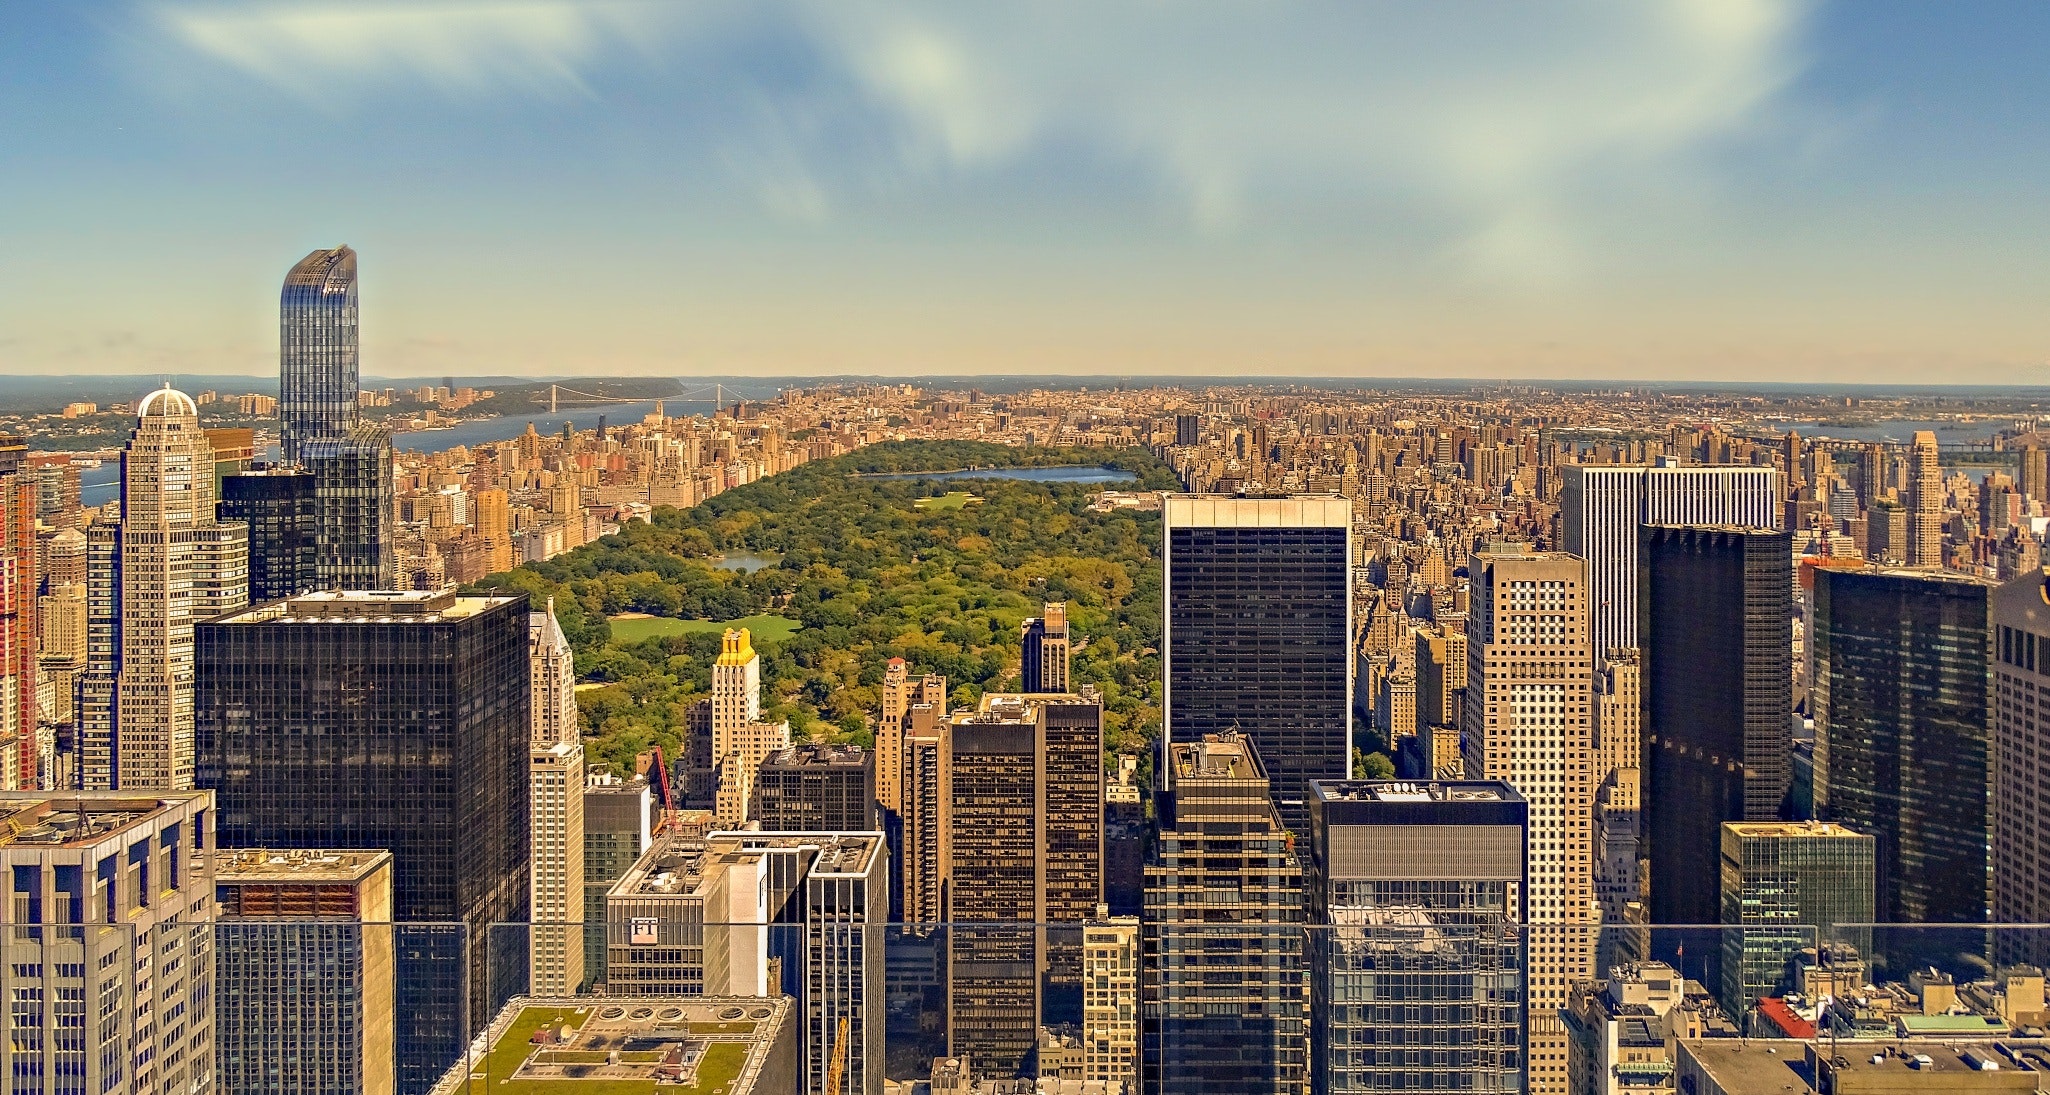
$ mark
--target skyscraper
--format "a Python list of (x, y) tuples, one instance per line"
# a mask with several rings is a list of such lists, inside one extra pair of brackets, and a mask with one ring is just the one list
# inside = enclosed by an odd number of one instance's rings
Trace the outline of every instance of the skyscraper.
[(1908, 519), (1906, 560), (1909, 565), (1921, 567), (1941, 567), (1944, 563), (1942, 529), (1944, 501), (1938, 442), (1933, 431), (1915, 431), (1909, 459)]
[[(908, 741), (914, 720), (928, 733), (944, 723), (947, 688), (944, 676), (930, 674), (913, 678), (904, 659), (892, 658), (887, 664), (882, 687), (882, 708), (875, 733), (875, 763), (874, 782), (881, 828), (889, 845), (892, 875), (892, 920), (919, 922), (903, 905), (911, 881), (906, 874), (906, 828), (909, 810), (907, 777), (910, 761)], [(930, 809), (934, 787), (928, 785), (923, 803)], [(925, 922), (936, 920), (940, 909), (934, 903)], [(937, 768), (928, 768), (924, 773), (929, 780), (936, 774)], [(924, 715), (913, 716), (923, 706)], [(927, 742), (929, 762), (932, 742)]]
[(1828, 942), (1851, 942), (1862, 954), (1870, 951), (1864, 931), (1836, 926), (1870, 924), (1874, 916), (1873, 838), (1827, 822), (1727, 822), (1720, 826), (1720, 921), (1727, 929), (1722, 934), (1722, 1001), (1729, 1015), (1741, 1016), (1764, 996), (1781, 995), (1788, 987), (1789, 964), (1802, 950)]
[(1586, 560), (1590, 601), (1591, 657), (1596, 662), (1607, 659), (1614, 650), (1639, 646), (1638, 567), (1639, 529), (1647, 525), (1731, 525), (1769, 529), (1781, 527), (1779, 473), (1772, 467), (1722, 466), (1685, 466), (1669, 459), (1648, 467), (1564, 465), (1560, 509), (1563, 550)]
[(712, 669), (710, 708), (711, 761), (717, 775), (716, 812), (721, 826), (737, 829), (747, 820), (753, 807), (755, 783), (761, 763), (771, 752), (790, 746), (789, 723), (767, 723), (762, 720), (760, 701), (760, 659), (752, 645), (749, 629), (725, 630), (722, 639), (722, 651)]
[(26, 446), (20, 438), (0, 437), (0, 790), (36, 786), (38, 603), (37, 540), (38, 480), (24, 465)]
[(1521, 905), (1531, 932), (1527, 955), (1529, 1085), (1533, 1092), (1556, 1095), (1567, 1088), (1567, 1034), (1560, 1017), (1573, 983), (1592, 977), (1598, 908), (1594, 899), (1593, 799), (1595, 788), (1588, 602), (1583, 561), (1570, 555), (1507, 546), (1478, 553), (1470, 560), (1471, 606), (1467, 622), (1469, 673), (1463, 731), (1467, 778), (1507, 782), (1527, 802), (1529, 870)]
[(1525, 878), (1527, 803), (1509, 785), (1499, 782), (1313, 782), (1305, 886), (1306, 915), (1311, 925), (1311, 1091), (1521, 1092), (1524, 1078), (1523, 941), (1517, 923)]
[(1145, 869), (1145, 915), (1142, 919), (1142, 1060), (1146, 1095), (1297, 1095), (1309, 1078), (1301, 865), (1276, 810), (1256, 745), (1247, 735), (1229, 732), (1166, 744), (1165, 762), (1172, 768), (1157, 799), (1159, 836)]
[(110, 750), (105, 771), (86, 770), (87, 787), (181, 789), (194, 786), (194, 624), (247, 604), (247, 526), (216, 520), (212, 450), (198, 426), (197, 408), (187, 396), (168, 387), (147, 395), (138, 405), (138, 423), (122, 457), (121, 521), (116, 535), (120, 560), (112, 606), (119, 618)]
[(1641, 534), (1639, 598), (1643, 704), (1643, 844), (1648, 862), (1652, 923), (1682, 925), (1716, 923), (1720, 903), (1714, 876), (1702, 868), (1719, 854), (1722, 822), (1778, 820), (1788, 791), (1791, 700), (1791, 549), (1786, 532), (1727, 527), (1646, 527)]
[[(1989, 767), (1992, 778), (1992, 835), (1990, 853), (1993, 894), (1992, 921), (2005, 924), (2050, 924), (2050, 872), (2040, 868), (2044, 856), (2050, 853), (2050, 577), (2038, 570), (2003, 584), (1993, 593), (1992, 746)], [(2041, 933), (2003, 933), (2001, 960), (2041, 965), (2050, 960), (2050, 941)]]
[(297, 850), (233, 849), (215, 856), (215, 1037), (219, 1088), (224, 1092), (288, 1091), (312, 1095), (390, 1095), (395, 1081), (392, 856), (384, 850)]
[(583, 911), (586, 986), (606, 982), (606, 894), (652, 844), (654, 826), (652, 790), (644, 779), (625, 780), (604, 769), (589, 774), (584, 795), (584, 821), (585, 825)]
[(1101, 908), (1096, 917), (1084, 925), (1082, 981), (1084, 988), (1082, 1035), (1084, 1059), (1083, 1080), (1104, 1083), (1109, 1090), (1122, 1090), (1137, 1095), (1139, 1071), (1139, 922), (1135, 916), (1111, 917)]
[(222, 496), (217, 507), (221, 520), (244, 523), (248, 530), (249, 552), (248, 604), (260, 604), (313, 591), (319, 587), (318, 545), (319, 527), (314, 476), (300, 467), (278, 466), (226, 476), (222, 481)]
[(567, 996), (576, 992), (585, 980), (583, 939), (576, 925), (583, 920), (585, 874), (584, 847), (585, 755), (576, 700), (574, 654), (555, 617), (552, 597), (542, 612), (529, 613), (530, 715), (530, 879), (529, 992), (541, 995)]
[(1639, 883), (1642, 735), (1641, 662), (1637, 651), (1632, 649), (1610, 656), (1596, 676), (1596, 767), (1597, 787), (1595, 809), (1596, 888), (1604, 923), (1622, 923), (1626, 918), (1626, 907), (1639, 899)]
[(756, 782), (757, 819), (766, 831), (845, 832), (876, 831), (873, 754), (858, 746), (808, 743), (777, 750), (764, 758)]
[(396, 509), (390, 433), (380, 427), (359, 423), (340, 436), (308, 438), (299, 447), (301, 462), (314, 476), (318, 585), (320, 589), (363, 590), (391, 589), (396, 583)]
[(1047, 602), (1042, 617), (1027, 619), (1022, 626), (1022, 646), (1021, 665), (1022, 691), (1028, 693), (1056, 693), (1068, 691), (1070, 646), (1066, 602)]
[(918, 926), (938, 925), (946, 919), (948, 880), (952, 862), (952, 755), (951, 727), (939, 705), (916, 704), (906, 713), (902, 752), (901, 805), (896, 886), (898, 920)]
[(287, 462), (301, 461), (306, 441), (343, 439), (357, 422), (358, 361), (356, 253), (346, 246), (312, 251), (287, 273), (281, 296), (279, 415), (283, 456)]
[(1202, 741), (1205, 735), (1239, 729), (1257, 742), (1284, 823), (1299, 830), (1307, 821), (1307, 781), (1345, 778), (1350, 775), (1353, 673), (1351, 503), (1342, 497), (1243, 498), (1202, 495), (1170, 495), (1165, 501), (1164, 736), (1169, 743)]
[(199, 780), (218, 794), (220, 839), (227, 846), (289, 848), (388, 848), (394, 855), (394, 916), (398, 922), (397, 1089), (402, 1095), (429, 1088), (505, 992), (524, 982), (525, 938), (488, 927), (528, 921), (531, 705), (528, 607), (524, 596), (472, 596), (453, 593), (326, 591), (245, 610), (199, 626)]
[(14, 1090), (184, 1095), (214, 1088), (214, 965), (209, 949), (213, 936), (212, 796), (204, 792), (84, 793), (75, 792), (0, 792), (0, 874), (11, 890), (0, 912), (10, 1002), (9, 1069)]
[(515, 564), (510, 528), (508, 493), (504, 489), (496, 487), (477, 491), (473, 500), (476, 508), (475, 533), (485, 544), (488, 573), (499, 573), (510, 570)]
[(1938, 570), (1815, 570), (1813, 630), (1808, 639), (1816, 660), (1810, 699), (1816, 730), (1814, 788), (1818, 815), (1840, 823), (1876, 841), (1878, 920), (1885, 923), (1966, 923), (1985, 920), (1989, 901), (1988, 848), (1990, 817), (1991, 582)]

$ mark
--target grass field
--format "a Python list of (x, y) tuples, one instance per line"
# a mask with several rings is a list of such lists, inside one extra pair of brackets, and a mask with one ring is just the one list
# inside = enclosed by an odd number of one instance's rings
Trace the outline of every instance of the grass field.
[(950, 492), (942, 496), (915, 499), (914, 506), (919, 509), (944, 511), (960, 509), (968, 505), (981, 503), (982, 499), (968, 492)]
[[(697, 1082), (690, 1085), (658, 1084), (651, 1079), (559, 1079), (513, 1080), (520, 1066), (536, 1048), (527, 1041), (536, 1030), (565, 1023), (580, 1028), (587, 1009), (525, 1008), (486, 1058), (483, 1074), (472, 1073), (473, 1080), (481, 1079), (480, 1089), (496, 1095), (546, 1095), (550, 1093), (573, 1093), (577, 1095), (652, 1095), (659, 1090), (667, 1095), (724, 1095), (745, 1066), (749, 1054), (746, 1045), (732, 1042), (715, 1042), (708, 1046), (697, 1071)], [(558, 1050), (560, 1056), (580, 1056)]]
[(776, 615), (756, 615), (727, 621), (691, 620), (647, 616), (623, 618), (615, 617), (609, 621), (612, 636), (617, 641), (631, 643), (651, 638), (700, 632), (718, 633), (728, 628), (749, 628), (754, 639), (761, 641), (779, 641), (787, 638), (802, 626), (799, 621)]

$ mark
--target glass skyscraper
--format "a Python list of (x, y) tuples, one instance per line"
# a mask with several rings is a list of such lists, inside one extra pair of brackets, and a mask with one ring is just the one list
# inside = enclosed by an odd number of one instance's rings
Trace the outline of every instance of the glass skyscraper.
[(1990, 583), (1967, 575), (1906, 569), (1818, 570), (1815, 574), (1812, 703), (1816, 724), (1816, 795), (1818, 814), (1874, 838), (1877, 852), (1878, 920), (1890, 923), (1966, 923), (1986, 920), (1988, 903), (1990, 677), (1992, 646)]
[(1862, 953), (1868, 952), (1874, 905), (1873, 838), (1836, 824), (1811, 822), (1734, 822), (1721, 825), (1719, 862), (1722, 935), (1722, 1002), (1729, 1014), (1741, 1016), (1762, 997), (1779, 995), (1791, 988), (1789, 963), (1799, 952), (1823, 942), (1848, 943)]
[(222, 478), (219, 513), (222, 520), (242, 522), (248, 526), (249, 548), (248, 604), (262, 604), (318, 589), (317, 548), (318, 528), (313, 474), (290, 466), (248, 471)]
[(358, 381), (357, 264), (355, 252), (347, 246), (313, 251), (292, 268), (285, 280), (281, 296), (280, 375), (279, 410), (283, 456), (287, 462), (299, 461), (307, 440), (343, 438), (356, 422)]
[(390, 433), (380, 427), (359, 423), (342, 436), (310, 439), (301, 448), (302, 461), (314, 478), (318, 589), (375, 590), (392, 588), (396, 581), (396, 560), (393, 544), (396, 516)]
[(1349, 778), (1354, 658), (1351, 623), (1351, 503), (1342, 497), (1310, 496), (1263, 498), (1173, 494), (1166, 501), (1164, 681), (1166, 738), (1170, 743), (1201, 742), (1205, 735), (1240, 730), (1257, 743), (1283, 823), (1299, 832), (1307, 822), (1307, 781)]

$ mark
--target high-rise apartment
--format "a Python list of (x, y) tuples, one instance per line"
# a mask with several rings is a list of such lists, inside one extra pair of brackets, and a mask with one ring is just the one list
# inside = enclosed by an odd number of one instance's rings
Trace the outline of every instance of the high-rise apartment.
[[(949, 926), (948, 1053), (971, 1060), (979, 1074), (1017, 1075), (1037, 1045), (1043, 991), (1080, 996), (1080, 925), (1093, 916), (1103, 897), (1101, 707), (1092, 697), (989, 694), (973, 710), (955, 714), (947, 732), (946, 784), (948, 824), (943, 919)], [(1071, 925), (1069, 932), (1041, 932), (1032, 925)]]
[(1523, 948), (1518, 903), (1525, 886), (1527, 802), (1502, 782), (1313, 782), (1305, 886), (1311, 957), (1311, 1090), (1320, 1093), (1399, 1090), (1409, 1092), (1521, 1092), (1524, 1083)]
[(1614, 651), (1596, 674), (1595, 771), (1597, 782), (1595, 809), (1595, 863), (1596, 889), (1604, 923), (1622, 923), (1626, 918), (1626, 906), (1638, 900), (1639, 888), (1642, 735), (1641, 663), (1636, 650)]
[(213, 991), (213, 814), (211, 794), (199, 791), (98, 793), (0, 792), (0, 870), (9, 888), (9, 900), (0, 906), (0, 941), (10, 998), (9, 1069), (13, 1091), (179, 1095), (211, 1090), (215, 1082), (215, 995)]
[(761, 718), (759, 656), (752, 646), (748, 628), (724, 631), (721, 652), (712, 669), (710, 708), (711, 761), (716, 773), (716, 812), (720, 825), (737, 829), (752, 815), (756, 776), (765, 757), (791, 744), (788, 722), (768, 723)]
[(317, 583), (319, 589), (367, 590), (390, 589), (396, 585), (397, 571), (395, 547), (396, 503), (392, 467), (392, 441), (388, 430), (361, 423), (339, 437), (309, 438), (299, 447), (301, 462), (314, 476), (316, 513)]
[(651, 845), (654, 831), (653, 794), (645, 778), (623, 779), (604, 769), (588, 775), (584, 796), (584, 870), (583, 937), (586, 986), (606, 981), (606, 894)]
[(777, 750), (763, 759), (755, 785), (756, 818), (767, 831), (848, 832), (877, 831), (874, 783), (874, 755), (860, 746), (808, 743)]
[(1339, 496), (1254, 497), (1169, 495), (1165, 500), (1164, 736), (1167, 742), (1201, 742), (1205, 735), (1239, 730), (1257, 742), (1283, 822), (1298, 830), (1307, 822), (1307, 783), (1313, 779), (1344, 779), (1350, 775), (1353, 676), (1351, 502)]
[(510, 527), (509, 496), (504, 489), (496, 487), (477, 491), (474, 496), (475, 514), (474, 531), (485, 546), (486, 572), (493, 574), (511, 570), (515, 563)]
[(882, 684), (882, 708), (875, 732), (875, 788), (880, 824), (891, 849), (893, 920), (915, 921), (903, 904), (909, 882), (904, 868), (905, 854), (907, 743), (914, 709), (925, 708), (920, 724), (928, 733), (944, 721), (946, 698), (945, 677), (930, 674), (914, 678), (903, 658), (889, 659)]
[(138, 405), (138, 423), (122, 457), (121, 517), (114, 541), (120, 557), (110, 608), (118, 614), (110, 735), (104, 769), (89, 763), (84, 775), (87, 787), (180, 789), (193, 787), (194, 624), (247, 604), (247, 527), (216, 518), (212, 448), (198, 427), (197, 408), (190, 398), (168, 387), (148, 394)]
[(952, 752), (951, 727), (939, 706), (919, 703), (907, 711), (902, 746), (901, 808), (896, 851), (895, 909), (898, 921), (917, 926), (939, 925), (946, 918), (948, 880), (952, 862)]
[(1940, 567), (1944, 565), (1943, 546), (1943, 523), (1944, 499), (1938, 442), (1933, 431), (1916, 431), (1913, 436), (1909, 458), (1909, 478), (1906, 499), (1908, 518), (1905, 560), (1908, 565), (1920, 567)]
[(1066, 602), (1047, 602), (1042, 617), (1027, 619), (1021, 627), (1021, 669), (1022, 691), (1028, 693), (1058, 693), (1069, 691), (1070, 645)]
[(1671, 459), (1646, 467), (1564, 465), (1560, 509), (1563, 550), (1587, 560), (1592, 660), (1606, 660), (1614, 650), (1639, 646), (1638, 575), (1639, 529), (1648, 525), (1729, 525), (1770, 529), (1781, 527), (1782, 503), (1778, 470), (1768, 467), (1683, 465)]
[(489, 927), (529, 920), (531, 673), (527, 598), (434, 592), (328, 591), (248, 609), (199, 626), (199, 781), (218, 795), (221, 839), (231, 847), (386, 848), (394, 855), (394, 914), (398, 922), (397, 1091), (426, 1091), (473, 1034), (471, 1022), (493, 1012), (498, 996), (522, 984), (527, 948), (523, 934)]
[(317, 1095), (391, 1095), (395, 1081), (392, 856), (384, 850), (297, 850), (235, 849), (218, 851), (214, 861), (216, 917), (214, 956), (217, 1077), (223, 1093), (286, 1091)]
[(530, 886), (529, 973), (531, 993), (565, 996), (576, 992), (585, 981), (583, 937), (577, 924), (583, 920), (585, 873), (585, 755), (576, 700), (574, 654), (558, 622), (551, 598), (543, 611), (529, 614), (528, 638), (530, 675)]
[(312, 251), (288, 272), (281, 295), (280, 380), (279, 412), (283, 455), (286, 462), (300, 461), (307, 440), (341, 438), (357, 423), (358, 369), (357, 268), (356, 253), (346, 246)]
[(1774, 996), (1799, 986), (1788, 984), (1791, 962), (1801, 951), (1825, 943), (1852, 943), (1862, 953), (1870, 950), (1866, 931), (1838, 926), (1870, 925), (1874, 912), (1874, 839), (1836, 824), (1824, 822), (1726, 822), (1720, 828), (1720, 921), (1726, 929), (1722, 934), (1722, 1000), (1728, 1014), (1741, 1016), (1763, 996)]
[(26, 444), (19, 438), (0, 436), (0, 790), (36, 786), (38, 707), (38, 603), (39, 583), (37, 557), (38, 478), (25, 467)]
[[(1992, 745), (1989, 763), (1992, 787), (1991, 875), (1993, 880), (1992, 921), (2004, 924), (2050, 924), (2050, 873), (2040, 866), (2050, 855), (2050, 577), (2038, 570), (1999, 586), (1992, 595), (1993, 644)], [(2038, 933), (2002, 933), (2002, 962), (2050, 963), (2050, 944)]]
[(1992, 731), (1992, 583), (1974, 577), (1937, 570), (1815, 570), (1813, 629), (1807, 637), (1816, 661), (1810, 697), (1816, 732), (1814, 794), (1818, 813), (1874, 840), (1877, 859), (1878, 920), (1887, 923), (1966, 923), (1985, 920), (1989, 903), (1988, 844), (1991, 823), (1989, 741)]
[(275, 466), (225, 476), (217, 512), (222, 520), (240, 522), (248, 528), (249, 556), (248, 604), (260, 604), (313, 591), (319, 587), (318, 545), (319, 527), (313, 474), (294, 466)]
[(1097, 916), (1083, 925), (1082, 980), (1084, 991), (1082, 1019), (1083, 1081), (1102, 1083), (1108, 1091), (1122, 1090), (1137, 1095), (1139, 1083), (1139, 997), (1140, 975), (1138, 917), (1130, 916), (1112, 917), (1101, 907)]
[(1527, 802), (1529, 871), (1521, 903), (1531, 933), (1527, 953), (1529, 1086), (1534, 1093), (1563, 1094), (1567, 1085), (1567, 1034), (1559, 1017), (1573, 983), (1592, 977), (1598, 909), (1594, 899), (1593, 801), (1596, 783), (1585, 564), (1575, 556), (1505, 545), (1475, 554), (1469, 563), (1471, 599), (1467, 624), (1469, 669), (1463, 732), (1468, 779), (1507, 782)]
[(1715, 923), (1721, 907), (1715, 879), (1702, 865), (1714, 861), (1721, 844), (1721, 822), (1779, 820), (1790, 783), (1792, 557), (1788, 533), (1753, 528), (1648, 526), (1642, 530), (1639, 597), (1643, 711), (1643, 840), (1649, 872), (1651, 923), (1682, 925)]
[(1301, 865), (1275, 805), (1255, 741), (1245, 735), (1229, 732), (1166, 744), (1164, 788), (1156, 798), (1159, 835), (1146, 867), (1145, 911), (1142, 921), (1142, 1059), (1146, 1095), (1297, 1095), (1308, 1082), (1308, 1004), (1305, 980)]

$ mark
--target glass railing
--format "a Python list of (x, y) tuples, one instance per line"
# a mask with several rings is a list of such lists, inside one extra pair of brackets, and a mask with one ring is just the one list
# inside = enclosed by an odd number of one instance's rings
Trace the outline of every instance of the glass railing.
[(1784, 1066), (1812, 1089), (1818, 1070), (1946, 1067), (2050, 1072), (2043, 966), (2050, 953), (2050, 926), (1752, 925), (1733, 927), (1515, 925), (1427, 910), (1341, 910), (1339, 925), (1075, 923), (866, 924), (836, 921), (824, 894), (811, 923), (722, 923), (650, 915), (602, 924), (361, 923), (342, 919), (241, 919), (219, 922), (8, 926), (0, 992), (8, 1007), (12, 1090), (192, 1089), (209, 1072), (215, 1089), (575, 1094), (582, 1079), (601, 1092), (1075, 1092), (1458, 1092), (1685, 1093), (1722, 1074)]

